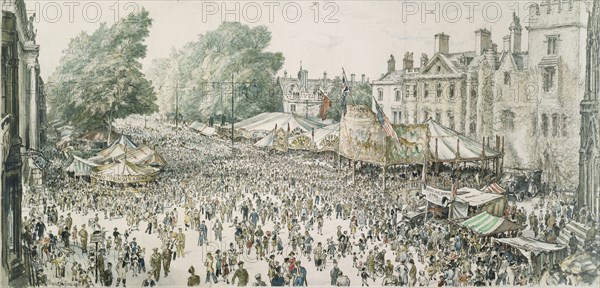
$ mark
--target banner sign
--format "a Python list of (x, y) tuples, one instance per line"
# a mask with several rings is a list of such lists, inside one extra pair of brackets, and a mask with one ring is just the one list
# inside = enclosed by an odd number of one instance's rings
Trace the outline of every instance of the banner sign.
[(342, 117), (340, 125), (339, 140), (339, 153), (344, 157), (369, 163), (381, 164), (385, 164), (385, 134), (378, 122), (374, 113), (366, 106), (362, 105), (358, 106), (348, 105), (346, 115)]
[(397, 134), (399, 139), (399, 143), (389, 137), (387, 138), (386, 149), (387, 164), (395, 164), (399, 165), (408, 164), (422, 164), (428, 159), (429, 147), (429, 129), (428, 125), (422, 124), (410, 124), (412, 125), (395, 124), (393, 127)]
[(273, 149), (284, 152), (287, 152), (288, 148), (288, 134), (283, 128), (279, 128), (275, 133), (275, 138), (273, 144)]

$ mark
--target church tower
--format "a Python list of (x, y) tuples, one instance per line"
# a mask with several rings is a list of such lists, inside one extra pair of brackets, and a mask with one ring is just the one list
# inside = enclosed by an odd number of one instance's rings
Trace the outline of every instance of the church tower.
[(584, 98), (581, 102), (580, 109), (581, 117), (581, 138), (579, 164), (579, 185), (577, 193), (577, 208), (580, 209), (585, 206), (588, 212), (597, 215), (600, 211), (600, 121), (599, 117), (600, 107), (600, 57), (599, 53), (600, 49), (600, 6), (599, 1), (593, 1), (593, 8), (591, 8), (588, 22), (586, 55), (585, 90)]

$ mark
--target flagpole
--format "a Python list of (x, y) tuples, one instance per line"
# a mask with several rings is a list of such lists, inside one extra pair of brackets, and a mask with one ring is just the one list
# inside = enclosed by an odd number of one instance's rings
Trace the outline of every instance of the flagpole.
[[(346, 84), (349, 88), (350, 86), (349, 84), (348, 86), (348, 81), (346, 76), (344, 68), (342, 66), (343, 75), (343, 79), (345, 79)], [(352, 93), (352, 89), (349, 89), (349, 95), (352, 100), (353, 104), (356, 104), (353, 98)]]

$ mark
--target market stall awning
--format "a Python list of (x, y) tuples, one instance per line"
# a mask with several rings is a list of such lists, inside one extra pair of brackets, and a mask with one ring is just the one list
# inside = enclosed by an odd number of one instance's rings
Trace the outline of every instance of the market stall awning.
[(509, 231), (521, 230), (525, 228), (524, 227), (516, 223), (510, 221), (504, 218), (494, 216), (486, 212), (483, 212), (466, 220), (460, 223), (460, 225), (469, 229), (478, 235), (485, 236), (497, 234)]
[(97, 164), (79, 157), (73, 155), (73, 160), (70, 165), (66, 168), (66, 171), (72, 173), (77, 176), (90, 176), (93, 168), (98, 166)]
[(496, 183), (492, 183), (490, 184), (485, 186), (482, 190), (492, 193), (502, 194), (506, 193), (506, 190)]
[(513, 238), (497, 238), (493, 240), (495, 241), (509, 245), (518, 249), (526, 256), (528, 256), (523, 252), (532, 253), (535, 255), (542, 253), (548, 253), (562, 250), (566, 248), (566, 246), (558, 244), (554, 244), (540, 241), (527, 237), (517, 237)]
[(594, 273), (600, 264), (600, 255), (593, 253), (584, 252), (569, 256), (560, 265), (563, 271), (574, 274), (590, 273)]
[(482, 143), (477, 141), (450, 128), (444, 126), (432, 119), (428, 119), (424, 124), (429, 125), (430, 137), (429, 143), (432, 160), (437, 161), (472, 160), (473, 161), (500, 157), (501, 153), (492, 148), (486, 147)]
[(159, 171), (159, 169), (148, 166), (137, 165), (126, 160), (113, 163), (94, 168), (91, 174), (92, 178), (103, 181), (107, 181), (115, 183), (125, 184), (136, 183), (141, 183), (153, 181)]

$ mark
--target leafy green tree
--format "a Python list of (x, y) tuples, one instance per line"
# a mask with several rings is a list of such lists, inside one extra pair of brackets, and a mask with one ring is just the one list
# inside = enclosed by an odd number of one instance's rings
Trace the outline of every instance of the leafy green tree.
[[(201, 120), (206, 121), (210, 116), (225, 115), (229, 118), (231, 114), (231, 97), (233, 88), (236, 121), (266, 111), (279, 111), (282, 104), (280, 97), (276, 97), (274, 87), (274, 75), (282, 67), (284, 59), (282, 53), (273, 53), (264, 51), (270, 43), (271, 34), (265, 26), (251, 27), (242, 24), (226, 22), (222, 24), (215, 30), (199, 36), (197, 40), (188, 43), (181, 49), (170, 54), (168, 58), (154, 60), (150, 73), (161, 109), (161, 114), (172, 114), (176, 111), (175, 102), (179, 100), (179, 112), (187, 119)], [(234, 84), (232, 88), (232, 74)]]
[(123, 118), (132, 114), (145, 114), (157, 111), (156, 96), (150, 82), (141, 71), (142, 66), (140, 62), (146, 55), (146, 46), (143, 42), (148, 35), (152, 21), (149, 17), (149, 13), (145, 9), (135, 14), (130, 14), (110, 27), (103, 23), (91, 36), (83, 32), (71, 40), (68, 48), (64, 51), (58, 69), (50, 76), (50, 81), (56, 89), (50, 89), (48, 97), (51, 107), (50, 112), (69, 121), (81, 131), (105, 127), (111, 128), (114, 119)]

